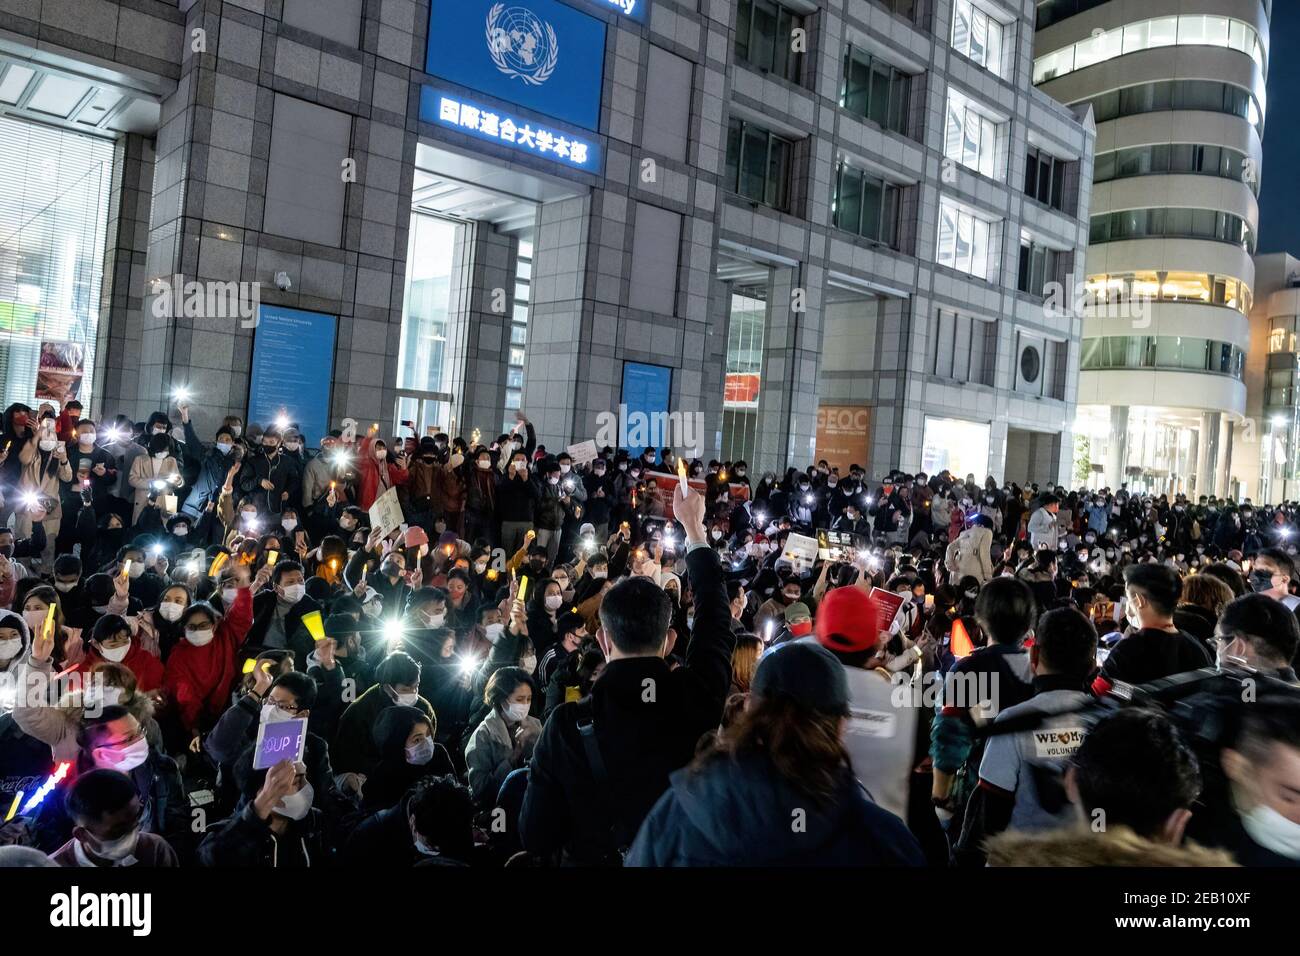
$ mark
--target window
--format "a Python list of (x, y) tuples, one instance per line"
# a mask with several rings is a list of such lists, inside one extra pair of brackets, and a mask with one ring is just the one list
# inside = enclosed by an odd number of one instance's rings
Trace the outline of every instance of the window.
[(1096, 156), (1094, 166), (1094, 182), (1098, 183), (1151, 174), (1198, 174), (1245, 182), (1257, 196), (1261, 184), (1246, 154), (1228, 147), (1213, 145), (1181, 144), (1156, 144), (1100, 153)]
[(1296, 352), (1296, 334), (1295, 330), (1296, 316), (1274, 317), (1271, 321), (1271, 326), (1268, 347), (1268, 353), (1291, 352)]
[(802, 54), (793, 51), (792, 34), (794, 29), (804, 29), (804, 17), (771, 0), (739, 0), (735, 46), (737, 57), (760, 71), (774, 74), (794, 83), (800, 82), (802, 70)]
[(955, 0), (954, 5), (951, 45), (957, 51), (999, 77), (1004, 77), (1003, 54), (1005, 28), (1003, 24), (992, 18), (969, 0)]
[(745, 121), (732, 118), (729, 129), (727, 156), (726, 186), (740, 195), (757, 202), (782, 210), (788, 209), (788, 199), (792, 145), (790, 141)]
[(996, 363), (996, 328), (995, 323), (941, 309), (937, 311), (928, 369), (930, 374), (957, 382), (993, 386)]
[(991, 223), (962, 209), (948, 199), (941, 199), (938, 229), (938, 243), (936, 263), (984, 279), (988, 279)]
[(1047, 297), (1046, 287), (1048, 283), (1059, 283), (1061, 278), (1061, 267), (1067, 255), (1029, 240), (1022, 239), (1020, 250), (1020, 258), (1017, 288), (1020, 292), (1037, 297)]
[(1055, 209), (1065, 211), (1066, 207), (1065, 181), (1068, 169), (1071, 164), (1035, 147), (1031, 147), (1027, 155), (1024, 192), (1032, 198)]
[(1083, 339), (1081, 369), (1087, 371), (1125, 369), (1154, 369), (1211, 373), (1244, 380), (1245, 351), (1231, 343), (1194, 337), (1172, 336), (1111, 336)]
[(908, 136), (908, 104), (910, 89), (910, 76), (884, 62), (850, 46), (845, 57), (843, 84), (840, 99), (840, 106), (875, 123), (880, 127)]
[(1069, 346), (1068, 341), (1048, 340), (1045, 349), (1043, 397), (1064, 401), (1067, 376), (1067, 365)]
[(1093, 275), (1087, 278), (1085, 284), (1087, 300), (1090, 304), (1118, 304), (1141, 299), (1199, 303), (1225, 306), (1249, 315), (1253, 302), (1253, 294), (1246, 284), (1233, 277), (1192, 273), (1151, 271), (1145, 272)]
[(999, 125), (994, 121), (972, 107), (969, 100), (957, 90), (950, 88), (948, 94), (945, 135), (945, 156), (989, 178), (1001, 179)]
[(0, 329), (0, 386), (5, 406), (18, 401), (37, 408), (38, 374), (45, 343), (59, 343), (53, 347), (71, 363), (80, 358), (83, 375), (79, 385), (72, 383), (77, 398), (89, 407), (101, 385), (94, 379), (97, 345), (108, 342), (108, 325), (100, 326), (104, 259), (114, 168), (113, 142), (0, 115), (0, 159), (7, 174), (0, 180)]
[[(510, 345), (507, 372), (505, 409), (509, 411), (519, 408), (524, 384), (527, 331), (530, 304), (533, 248), (532, 242), (520, 239), (516, 256), (515, 297), (512, 307), (512, 322), (510, 328)], [(514, 426), (513, 415), (507, 415), (501, 427), (504, 432)]]
[(1096, 123), (1111, 121), (1122, 117), (1169, 110), (1196, 110), (1224, 113), (1246, 119), (1262, 131), (1262, 115), (1252, 94), (1242, 88), (1219, 82), (1196, 80), (1161, 81), (1114, 90), (1072, 105), (1093, 105)]
[(835, 227), (897, 249), (898, 223), (901, 187), (841, 162), (836, 175), (836, 193), (832, 208), (832, 222)]
[(1164, 46), (1212, 46), (1232, 49), (1250, 56), (1263, 73), (1265, 66), (1261, 45), (1254, 27), (1244, 22), (1221, 16), (1197, 14), (1187, 14), (1150, 19), (1114, 28), (1037, 57), (1034, 63), (1033, 82), (1037, 84), (1127, 54)]
[(1154, 208), (1121, 211), (1091, 217), (1090, 243), (1097, 244), (1106, 242), (1153, 237), (1203, 239), (1237, 245), (1253, 255), (1256, 247), (1255, 236), (1249, 224), (1236, 215), (1208, 210)]

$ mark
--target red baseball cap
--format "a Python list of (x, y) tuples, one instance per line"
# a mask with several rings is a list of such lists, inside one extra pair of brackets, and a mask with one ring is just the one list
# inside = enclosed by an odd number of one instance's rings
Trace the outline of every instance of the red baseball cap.
[(835, 588), (827, 593), (818, 607), (815, 622), (815, 634), (819, 643), (833, 651), (849, 653), (873, 649), (879, 640), (879, 611), (877, 603), (868, 593), (855, 586)]

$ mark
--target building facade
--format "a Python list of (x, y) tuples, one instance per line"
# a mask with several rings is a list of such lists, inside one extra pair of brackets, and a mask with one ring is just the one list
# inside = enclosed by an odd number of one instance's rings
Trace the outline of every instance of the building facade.
[(1225, 494), (1244, 476), (1236, 472), (1236, 444), (1257, 442), (1257, 428), (1247, 415), (1246, 357), (1251, 350), (1251, 309), (1259, 297), (1253, 259), (1258, 226), (1271, 4), (1268, 0), (1045, 0), (1037, 5), (1034, 83), (1063, 103), (1092, 106), (1097, 129), (1077, 430), (1095, 484), (1159, 492)]
[(1248, 394), (1247, 420), (1251, 432), (1235, 445), (1232, 469), (1237, 493), (1266, 503), (1300, 498), (1300, 479), (1296, 458), (1297, 425), (1300, 418), (1300, 398), (1297, 394), (1297, 373), (1300, 368), (1300, 348), (1297, 344), (1297, 318), (1300, 314), (1300, 261), (1284, 252), (1255, 257), (1256, 293), (1251, 316), (1252, 339), (1246, 366)]
[(1094, 132), (1087, 105), (1066, 107), (1033, 87), (1034, 4), (1028, 0), (224, 0), (0, 0), (0, 151), (11, 185), (0, 185), (0, 334), (6, 345), (6, 401), (34, 401), (74, 379), (97, 418), (121, 411), (138, 418), (188, 390), (203, 438), (226, 413), (303, 422), (311, 439), (346, 418), (424, 433), (435, 426), (492, 440), (523, 409), (550, 450), (610, 433), (640, 412), (679, 425), (673, 434), (620, 429), (611, 444), (663, 444), (772, 469), (821, 457), (879, 474), (894, 466), (1041, 481), (1068, 479), (1083, 325), (1077, 299), (1088, 235)]

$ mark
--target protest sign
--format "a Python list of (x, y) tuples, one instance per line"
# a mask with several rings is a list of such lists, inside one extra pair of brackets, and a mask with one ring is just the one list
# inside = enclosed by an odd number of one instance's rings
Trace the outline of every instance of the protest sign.
[(305, 750), (308, 720), (302, 718), (283, 721), (274, 721), (261, 724), (257, 735), (254, 754), (253, 769), (267, 769), (284, 760), (301, 761)]

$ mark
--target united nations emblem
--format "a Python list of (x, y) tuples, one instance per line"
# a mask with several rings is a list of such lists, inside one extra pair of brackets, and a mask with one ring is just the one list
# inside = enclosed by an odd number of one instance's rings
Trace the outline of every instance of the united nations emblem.
[(558, 62), (558, 39), (553, 27), (540, 19), (527, 8), (496, 3), (488, 11), (486, 22), (486, 36), (489, 52), (496, 66), (501, 72), (535, 86), (543, 85), (554, 71)]

